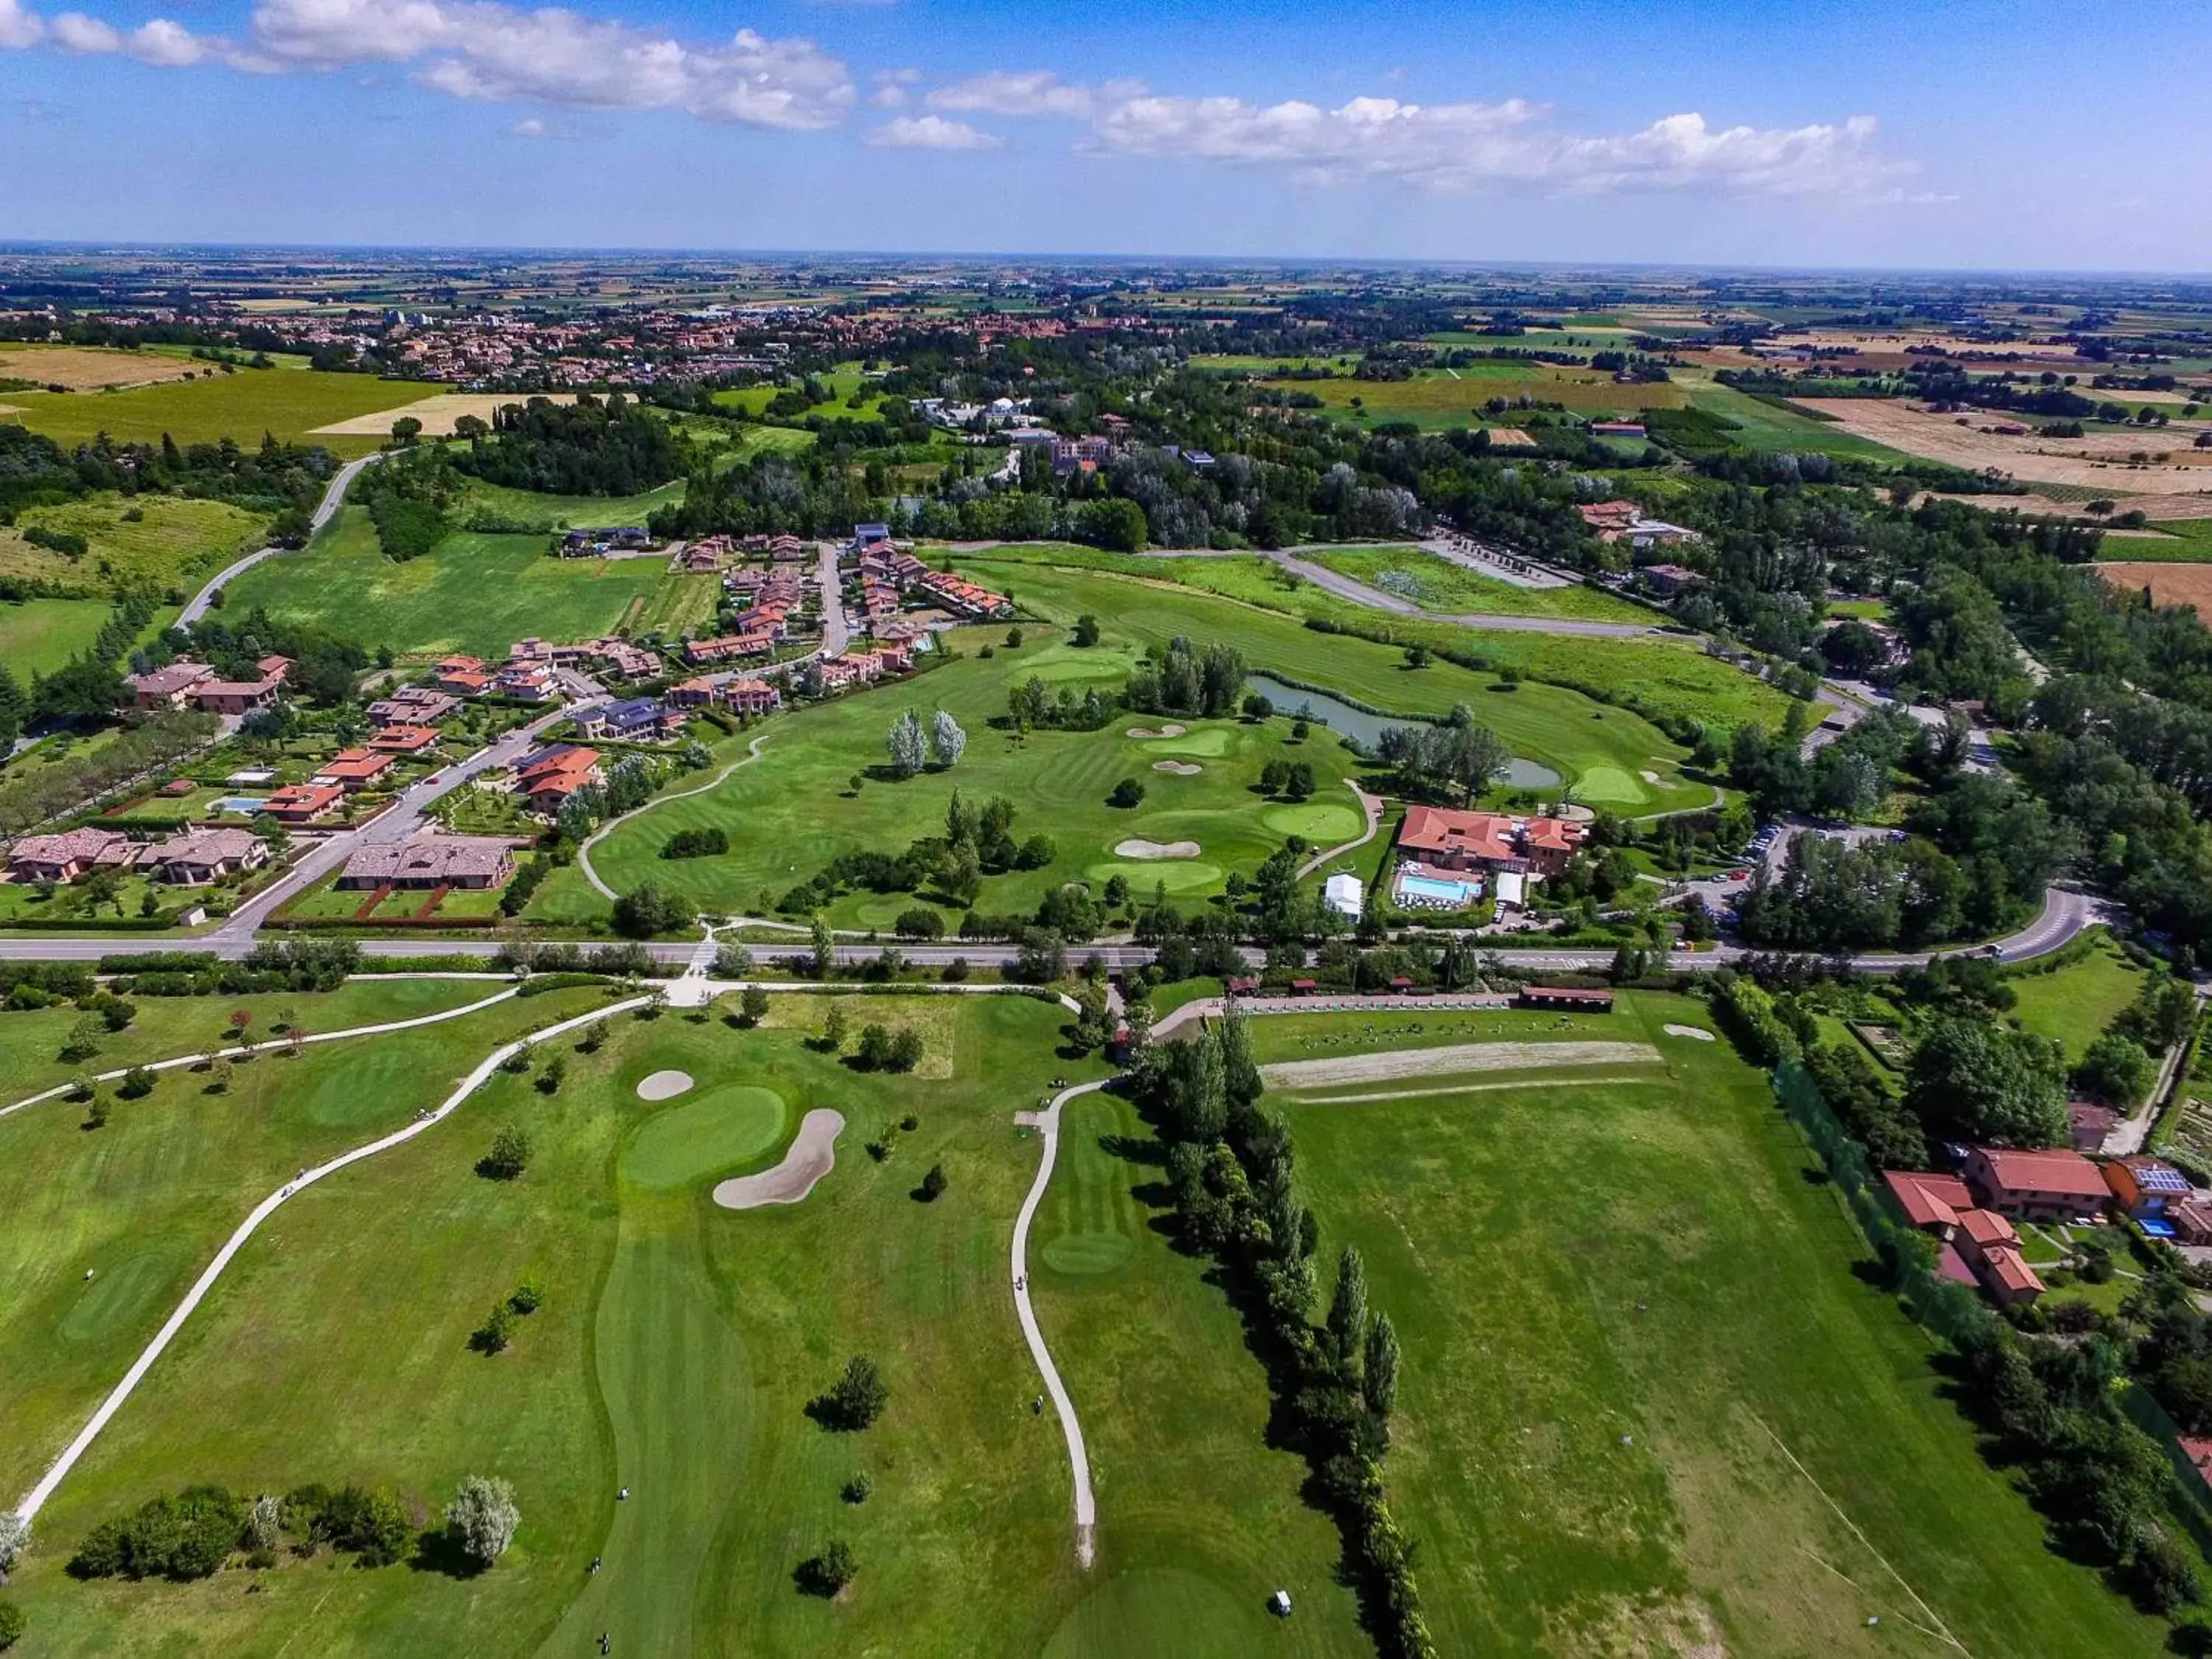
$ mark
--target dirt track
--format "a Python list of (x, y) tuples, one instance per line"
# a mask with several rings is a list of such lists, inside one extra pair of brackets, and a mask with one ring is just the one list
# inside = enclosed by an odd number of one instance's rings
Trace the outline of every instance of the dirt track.
[(1294, 1090), (1440, 1074), (1489, 1071), (1547, 1069), (1559, 1066), (1656, 1063), (1661, 1059), (1656, 1048), (1647, 1043), (1601, 1041), (1565, 1041), (1552, 1042), (1490, 1042), (1395, 1050), (1328, 1059), (1282, 1062), (1261, 1067), (1263, 1080), (1271, 1089)]

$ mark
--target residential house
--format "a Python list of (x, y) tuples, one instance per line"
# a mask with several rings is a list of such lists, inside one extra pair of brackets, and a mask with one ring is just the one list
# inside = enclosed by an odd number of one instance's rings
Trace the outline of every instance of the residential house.
[(388, 781), (386, 776), (394, 763), (392, 754), (377, 752), (369, 749), (357, 747), (343, 750), (320, 765), (308, 781), (316, 785), (337, 785), (345, 793), (355, 793), (381, 781)]
[(2110, 1200), (2110, 1191), (2096, 1164), (2072, 1151), (2023, 1151), (1977, 1147), (1970, 1150), (1960, 1172), (1983, 1206), (2014, 1218), (2063, 1221), (2098, 1214)]
[(367, 747), (374, 751), (394, 756), (418, 755), (434, 746), (441, 736), (434, 728), (424, 726), (398, 724), (380, 728), (368, 738)]
[(135, 850), (128, 837), (118, 830), (82, 828), (56, 834), (26, 836), (17, 841), (10, 851), (6, 879), (17, 883), (70, 882), (97, 868), (114, 868), (131, 863)]
[(391, 724), (409, 724), (428, 726), (448, 716), (459, 706), (458, 698), (447, 693), (422, 687), (401, 687), (368, 705), (368, 711), (371, 717)]
[(720, 568), (722, 550), (706, 542), (699, 542), (688, 546), (681, 556), (681, 565), (684, 571), (692, 574), (712, 574)]
[(386, 887), (415, 890), (441, 888), (486, 890), (501, 885), (513, 875), (514, 866), (509, 844), (496, 839), (431, 833), (400, 842), (364, 845), (351, 855), (334, 885), (347, 890)]
[(137, 865), (167, 884), (197, 886), (253, 870), (266, 863), (269, 854), (267, 844), (251, 831), (234, 828), (206, 828), (184, 831), (139, 853)]
[(694, 709), (711, 704), (716, 700), (716, 689), (713, 681), (707, 677), (695, 677), (672, 685), (665, 694), (665, 700), (672, 708)]
[(437, 665), (435, 684), (440, 690), (457, 697), (479, 696), (491, 684), (494, 675), (478, 658), (461, 656), (445, 659)]
[(132, 694), (135, 708), (142, 713), (186, 708), (197, 687), (216, 679), (215, 669), (206, 665), (186, 660), (179, 660), (163, 667), (126, 677), (125, 684)]
[(781, 690), (769, 681), (750, 678), (739, 678), (725, 682), (718, 690), (718, 698), (731, 712), (744, 715), (761, 715), (775, 712), (781, 707)]
[(773, 651), (775, 641), (766, 634), (741, 634), (685, 642), (682, 653), (686, 665), (696, 667), (711, 665), (727, 661), (768, 655)]
[(634, 698), (599, 705), (577, 715), (576, 730), (583, 736), (629, 741), (664, 740), (679, 732), (687, 717), (682, 709), (672, 709), (655, 698)]
[(527, 702), (540, 703), (554, 700), (558, 696), (558, 687), (552, 670), (533, 662), (507, 663), (494, 674), (489, 689), (493, 694)]
[(281, 678), (266, 675), (251, 681), (205, 680), (194, 686), (191, 699), (201, 711), (222, 715), (243, 715), (264, 706), (274, 697), (282, 684)]
[(1988, 1209), (1974, 1208), (1962, 1212), (1949, 1242), (1984, 1289), (2002, 1307), (2032, 1304), (2046, 1288), (2023, 1257), (2020, 1239), (2009, 1219)]
[(2180, 1243), (2194, 1245), (2212, 1244), (2212, 1206), (2201, 1200), (2191, 1199), (2172, 1206), (2168, 1213)]
[(284, 786), (273, 793), (264, 803), (260, 811), (282, 823), (295, 825), (311, 823), (329, 817), (342, 804), (346, 792), (341, 786), (312, 783)]
[(2094, 1102), (2075, 1099), (2069, 1101), (2067, 1108), (2071, 1142), (2075, 1151), (2089, 1154), (2101, 1150), (2112, 1130), (2123, 1121), (2122, 1115), (2113, 1109)]
[(2114, 1158), (2101, 1165), (2104, 1182), (2115, 1200), (2131, 1218), (2147, 1225), (2168, 1222), (2168, 1212), (2194, 1196), (2191, 1183), (2178, 1168), (2161, 1159), (2143, 1156), (2129, 1156)]
[(767, 550), (772, 560), (781, 564), (805, 560), (811, 550), (808, 544), (797, 536), (786, 533), (775, 536), (769, 539)]
[(1698, 573), (1684, 566), (1670, 563), (1656, 563), (1644, 567), (1638, 574), (1659, 597), (1672, 597), (1684, 591), (1698, 580)]
[(516, 774), (514, 788), (533, 811), (550, 816), (580, 787), (605, 781), (599, 751), (577, 745), (556, 744), (524, 759)]
[(1012, 602), (1003, 596), (949, 572), (933, 571), (916, 583), (917, 590), (932, 602), (959, 617), (979, 619), (989, 619), (1012, 614)]

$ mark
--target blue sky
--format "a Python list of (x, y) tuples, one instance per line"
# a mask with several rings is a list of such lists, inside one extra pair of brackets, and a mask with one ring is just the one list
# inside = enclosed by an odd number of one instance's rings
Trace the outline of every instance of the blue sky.
[(50, 239), (1012, 252), (2185, 271), (2212, 269), (2212, 151), (2201, 139), (2212, 3), (1767, 0), (1767, 3), (1220, 0), (584, 1), (549, 10), (492, 0), (0, 0), (0, 237)]

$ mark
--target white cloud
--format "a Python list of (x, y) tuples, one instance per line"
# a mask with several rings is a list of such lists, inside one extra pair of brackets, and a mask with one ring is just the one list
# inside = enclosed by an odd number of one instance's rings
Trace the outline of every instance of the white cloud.
[(199, 63), (209, 55), (211, 45), (169, 19), (154, 19), (130, 35), (126, 50), (143, 61), (161, 67), (185, 67)]
[(0, 50), (24, 50), (37, 44), (46, 36), (46, 26), (40, 18), (23, 7), (20, 0), (0, 0)]
[(1000, 149), (1004, 139), (969, 125), (931, 113), (919, 117), (900, 117), (869, 132), (866, 143), (875, 148), (966, 151)]
[(64, 49), (75, 53), (110, 53), (120, 50), (121, 40), (116, 30), (106, 23), (76, 12), (65, 12), (54, 18), (51, 26), (53, 38)]
[(537, 138), (545, 137), (547, 131), (546, 124), (541, 118), (529, 118), (515, 123), (510, 130), (513, 136), (526, 138)]
[(888, 82), (879, 86), (868, 98), (867, 102), (874, 107), (890, 109), (902, 106), (907, 102), (908, 94), (904, 88), (896, 83)]
[(240, 67), (253, 67), (226, 41), (216, 37), (200, 37), (170, 19), (154, 19), (125, 35), (105, 21), (71, 11), (53, 19), (51, 33), (55, 42), (69, 52), (88, 54), (124, 54), (159, 68), (188, 67), (208, 60), (240, 61)]
[(1322, 184), (1358, 179), (1392, 179), (1444, 189), (1504, 183), (1585, 193), (1628, 188), (1717, 187), (1749, 193), (1859, 193), (1909, 168), (1874, 155), (1871, 117), (1790, 129), (1710, 128), (1696, 112), (1668, 116), (1637, 132), (1586, 137), (1546, 127), (1540, 107), (1522, 100), (1426, 106), (1388, 98), (1358, 97), (1333, 110), (1297, 100), (1262, 106), (1237, 99), (1136, 96), (1104, 109), (1094, 125), (1091, 148), (1112, 155), (1188, 157), (1242, 165), (1285, 167), (1301, 181)]
[(1041, 70), (1024, 72), (993, 71), (957, 81), (931, 91), (924, 101), (933, 109), (1014, 117), (1054, 117), (1080, 119), (1091, 118), (1099, 107), (1099, 94), (1088, 86), (1064, 82), (1052, 71)]
[(835, 125), (855, 99), (846, 65), (805, 39), (774, 40), (742, 29), (720, 46), (693, 46), (651, 32), (555, 7), (526, 11), (494, 0), (264, 0), (253, 14), (253, 42), (270, 59), (299, 68), (325, 68), (369, 61), (427, 60), (414, 77), (422, 84), (458, 97), (507, 101), (526, 100), (574, 107), (677, 109), (707, 119), (771, 128), (810, 129)]

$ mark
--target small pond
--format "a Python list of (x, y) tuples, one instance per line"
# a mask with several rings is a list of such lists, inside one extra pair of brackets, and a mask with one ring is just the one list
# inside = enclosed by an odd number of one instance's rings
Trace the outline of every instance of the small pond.
[[(1380, 742), (1382, 732), (1390, 727), (1411, 723), (1365, 712), (1328, 694), (1291, 686), (1264, 674), (1249, 675), (1245, 690), (1267, 697), (1279, 713), (1304, 712), (1336, 732), (1353, 737), (1371, 750)], [(1510, 787), (1534, 790), (1555, 790), (1563, 781), (1558, 772), (1533, 761), (1516, 756), (1499, 774), (1502, 781)]]

